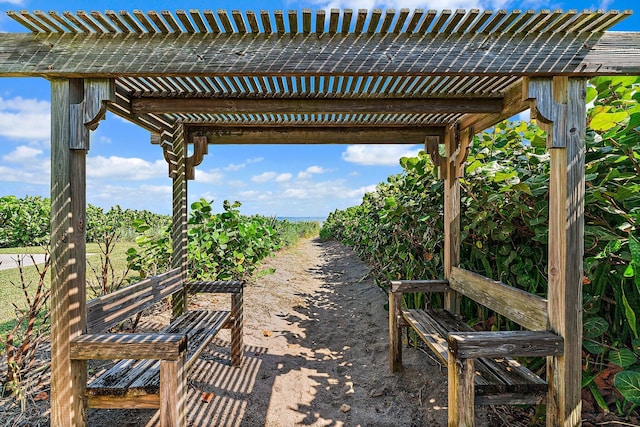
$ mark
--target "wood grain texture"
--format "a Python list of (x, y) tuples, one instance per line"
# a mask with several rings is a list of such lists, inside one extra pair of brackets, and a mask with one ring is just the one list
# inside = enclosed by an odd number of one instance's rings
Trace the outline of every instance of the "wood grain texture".
[(458, 359), (488, 357), (534, 357), (557, 356), (562, 354), (564, 350), (562, 337), (548, 331), (485, 331), (481, 332), (463, 332), (449, 333), (447, 339), (449, 351), (452, 356)]
[(174, 293), (180, 291), (183, 287), (180, 270), (174, 269), (162, 274), (148, 278), (109, 294), (93, 299), (87, 303), (87, 331), (91, 333), (104, 332), (123, 321), (131, 317), (161, 300), (168, 297)]
[(640, 33), (520, 34), (345, 34), (324, 35), (304, 34), (271, 36), (262, 34), (129, 34), (89, 35), (57, 34), (39, 35), (4, 33), (0, 39), (0, 76), (97, 77), (113, 77), (119, 75), (157, 76), (162, 75), (184, 76), (242, 74), (304, 75), (319, 74), (333, 75), (366, 73), (372, 70), (386, 74), (421, 75), (437, 74), (448, 75), (464, 74), (471, 75), (592, 75), (640, 74)]
[(459, 359), (451, 358), (447, 364), (448, 370), (448, 427), (470, 427), (474, 426), (475, 397), (474, 384), (475, 362), (473, 359)]
[(145, 97), (131, 99), (132, 114), (155, 113), (191, 113), (226, 114), (233, 113), (256, 114), (311, 114), (315, 113), (338, 114), (351, 114), (362, 113), (375, 114), (379, 113), (400, 114), (457, 113), (497, 113), (503, 110), (503, 100), (499, 98), (490, 98), (482, 99), (466, 97), (457, 98), (399, 99), (333, 99), (254, 99), (198, 98)]
[(549, 249), (549, 328), (565, 338), (565, 354), (561, 357), (549, 358), (547, 366), (551, 386), (547, 416), (548, 423), (572, 427), (581, 424), (581, 361), (582, 323), (581, 308), (584, 246), (584, 195), (586, 108), (584, 101), (586, 82), (580, 79), (572, 79), (562, 82), (557, 77), (553, 81), (554, 88), (560, 85), (566, 89), (566, 115), (554, 118), (553, 126), (566, 135), (566, 148), (554, 148), (550, 150)]
[(402, 358), (402, 329), (399, 323), (399, 317), (401, 316), (402, 302), (402, 293), (389, 292), (388, 296), (389, 300), (389, 360), (391, 372), (399, 372), (403, 371)]
[(460, 293), (470, 298), (484, 306), (507, 317), (525, 328), (532, 330), (547, 330), (548, 321), (547, 316), (547, 300), (519, 289), (466, 270), (454, 267), (450, 279), (450, 287)]
[(449, 291), (448, 280), (439, 280), (401, 280), (391, 281), (391, 291), (397, 293), (427, 292), (444, 292)]
[(182, 353), (180, 359), (175, 361), (165, 360), (160, 360), (160, 423), (161, 427), (184, 427), (187, 425), (186, 418), (186, 409), (187, 387), (186, 366), (185, 353)]
[[(459, 150), (460, 144), (459, 136), (457, 126), (448, 126), (444, 139), (445, 149), (445, 157), (439, 170), (444, 177), (444, 277), (448, 280), (451, 276), (453, 267), (459, 265), (460, 261), (460, 183), (457, 173), (458, 167), (456, 160), (456, 154)], [(445, 308), (454, 314), (460, 312), (460, 304), (461, 300), (456, 291), (453, 289), (445, 294)]]
[[(188, 189), (187, 168), (188, 146), (186, 138), (184, 126), (180, 123), (175, 126), (172, 150), (173, 158), (175, 162), (175, 166), (171, 169), (174, 173), (172, 177), (173, 190), (172, 193), (172, 224), (171, 234), (172, 246), (172, 257), (171, 264), (173, 269), (180, 269), (181, 283), (185, 283), (187, 278), (187, 248), (188, 198), (187, 193)], [(188, 303), (188, 298), (186, 288), (183, 292), (177, 293), (172, 296), (172, 305), (174, 316), (178, 316), (186, 312)]]
[(71, 134), (78, 130), (71, 127), (71, 106), (80, 104), (84, 98), (83, 82), (79, 80), (63, 80), (53, 79), (51, 84), (51, 278), (51, 424), (64, 427), (85, 424), (84, 389), (86, 382), (86, 366), (84, 361), (72, 361), (70, 357), (70, 340), (82, 334), (86, 326), (85, 304), (86, 300), (86, 249), (85, 226), (86, 204), (86, 150), (70, 150)]
[(92, 360), (107, 360), (129, 358), (127, 359), (177, 360), (182, 357), (181, 354), (187, 350), (187, 337), (182, 334), (170, 334), (148, 333), (146, 334), (84, 334), (72, 340), (70, 351), (71, 359)]
[(433, 135), (440, 135), (444, 132), (442, 126), (371, 126), (331, 127), (326, 124), (322, 127), (302, 126), (277, 126), (271, 125), (255, 127), (204, 125), (189, 125), (189, 132), (206, 136), (210, 144), (349, 144), (423, 144), (426, 136)]
[(522, 112), (531, 107), (530, 103), (523, 95), (523, 85), (521, 79), (507, 88), (504, 92), (503, 103), (503, 107), (500, 112), (491, 114), (466, 114), (460, 121), (461, 133), (466, 129), (472, 129), (475, 133), (480, 132)]

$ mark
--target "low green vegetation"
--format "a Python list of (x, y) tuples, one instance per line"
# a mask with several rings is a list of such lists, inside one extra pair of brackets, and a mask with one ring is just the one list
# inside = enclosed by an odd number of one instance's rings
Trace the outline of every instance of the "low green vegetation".
[[(588, 403), (605, 411), (614, 411), (622, 415), (634, 410), (640, 402), (640, 341), (639, 337), (640, 287), (640, 77), (600, 78), (592, 80), (587, 92), (588, 120), (586, 163), (584, 294), (583, 386), (587, 389)], [(504, 122), (489, 131), (476, 136), (467, 161), (461, 196), (462, 213), (461, 260), (465, 268), (539, 295), (547, 294), (547, 256), (549, 161), (544, 134), (534, 123)], [(353, 247), (374, 269), (377, 279), (382, 286), (394, 279), (426, 279), (441, 278), (443, 269), (443, 186), (427, 154), (401, 159), (403, 172), (378, 185), (375, 192), (366, 194), (360, 205), (333, 212), (324, 223), (320, 233), (321, 237), (337, 239)], [(479, 307), (467, 300), (463, 304), (463, 314), (471, 325), (487, 329), (503, 329), (516, 327), (500, 316)], [(418, 306), (425, 304), (425, 295), (410, 296), (406, 304)]]

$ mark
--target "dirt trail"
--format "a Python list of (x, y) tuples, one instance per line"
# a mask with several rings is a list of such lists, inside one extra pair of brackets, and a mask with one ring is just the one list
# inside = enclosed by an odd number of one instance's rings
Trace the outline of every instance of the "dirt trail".
[[(275, 273), (260, 278), (245, 289), (244, 363), (240, 369), (230, 366), (227, 331), (222, 331), (220, 338), (206, 350), (189, 372), (187, 413), (189, 426), (263, 426), (284, 427), (298, 425), (329, 426), (446, 426), (446, 370), (425, 352), (411, 348), (404, 350), (404, 373), (391, 374), (388, 367), (388, 314), (384, 307), (387, 295), (368, 278), (368, 269), (351, 250), (338, 243), (304, 239), (295, 246), (265, 261), (264, 268), (276, 268)], [(88, 410), (88, 426), (156, 426), (157, 410)], [(485, 412), (479, 409), (477, 426), (500, 425), (484, 418)], [(147, 324), (158, 323), (166, 315), (157, 311), (146, 319)], [(200, 299), (194, 303), (228, 306), (224, 300), (207, 301)], [(38, 402), (40, 409), (39, 425), (46, 413), (45, 402)], [(207, 402), (202, 398), (206, 394), (213, 397)]]

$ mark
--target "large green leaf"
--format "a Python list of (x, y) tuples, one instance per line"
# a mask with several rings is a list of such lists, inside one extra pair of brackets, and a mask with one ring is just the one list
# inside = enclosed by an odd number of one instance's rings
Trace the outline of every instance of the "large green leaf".
[(614, 385), (626, 400), (634, 404), (640, 404), (640, 372), (630, 371), (621, 371), (614, 378)]
[(590, 128), (597, 131), (604, 131), (608, 130), (612, 128), (627, 118), (629, 115), (625, 112), (608, 113), (600, 113), (594, 116), (591, 120), (590, 124)]
[(629, 367), (636, 363), (637, 359), (634, 353), (630, 350), (626, 348), (622, 348), (609, 354), (609, 361), (623, 368), (624, 369)]
[(585, 338), (596, 338), (602, 335), (608, 330), (609, 326), (608, 322), (604, 318), (600, 317), (593, 317), (584, 321), (583, 327), (583, 331)]

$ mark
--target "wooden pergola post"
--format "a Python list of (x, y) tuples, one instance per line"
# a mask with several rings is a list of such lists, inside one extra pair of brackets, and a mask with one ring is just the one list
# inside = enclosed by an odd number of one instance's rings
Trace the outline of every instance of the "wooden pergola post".
[(573, 427), (581, 424), (581, 371), (582, 325), (582, 287), (584, 244), (585, 141), (586, 117), (585, 95), (586, 80), (578, 78), (555, 77), (551, 79), (530, 79), (525, 87), (528, 91), (527, 97), (535, 99), (532, 110), (533, 115), (547, 132), (547, 145), (550, 151), (549, 238), (548, 295), (549, 328), (564, 338), (564, 356), (549, 357), (547, 363), (547, 378), (549, 383), (547, 426)]
[[(188, 185), (187, 174), (187, 144), (184, 126), (178, 123), (175, 127), (172, 150), (173, 155), (171, 161), (174, 162), (170, 167), (173, 186), (173, 193), (172, 204), (173, 208), (172, 225), (172, 268), (181, 268), (182, 280), (186, 281), (187, 277), (187, 231), (188, 213), (187, 190)], [(173, 310), (174, 317), (185, 312), (187, 307), (187, 294), (186, 289), (182, 292), (175, 295), (172, 300)]]
[(51, 426), (65, 426), (86, 425), (84, 390), (86, 382), (86, 361), (71, 361), (69, 343), (71, 338), (81, 335), (86, 327), (85, 297), (86, 291), (86, 234), (85, 230), (86, 198), (86, 149), (71, 149), (72, 134), (80, 131), (71, 125), (71, 112), (74, 105), (80, 105), (84, 97), (84, 83), (82, 79), (52, 79), (51, 85), (51, 279)]
[[(447, 280), (451, 276), (452, 267), (459, 265), (460, 261), (460, 183), (458, 175), (458, 166), (457, 162), (460, 144), (459, 135), (457, 125), (447, 126), (444, 140), (446, 157), (442, 158), (440, 169), (441, 173), (444, 177), (444, 276)], [(445, 309), (456, 314), (460, 312), (460, 297), (455, 291), (450, 291), (446, 293), (445, 302)]]
[(72, 360), (70, 356), (70, 340), (86, 332), (86, 156), (89, 149), (89, 131), (96, 128), (106, 111), (106, 103), (113, 100), (115, 86), (110, 79), (51, 79), (51, 311), (51, 426), (74, 426), (86, 424), (85, 404), (86, 370), (86, 360)]

